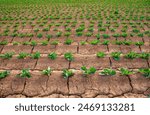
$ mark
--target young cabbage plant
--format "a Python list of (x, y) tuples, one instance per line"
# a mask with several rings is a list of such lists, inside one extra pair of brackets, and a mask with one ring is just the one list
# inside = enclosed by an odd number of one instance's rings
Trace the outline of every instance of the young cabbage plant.
[(30, 69), (22, 69), (20, 73), (16, 75), (18, 76), (17, 77), (27, 78), (31, 78), (32, 77), (30, 71)]
[(0, 58), (7, 59), (11, 59), (14, 54), (14, 52), (7, 52), (9, 53), (1, 54), (0, 53)]
[(45, 40), (46, 41), (42, 41), (41, 44), (41, 45), (45, 46), (48, 45), (49, 41)]
[(43, 73), (41, 74), (45, 75), (50, 76), (52, 72), (52, 69), (49, 67), (41, 72)]
[(122, 41), (118, 41), (118, 40), (114, 43), (117, 45), (122, 45), (124, 43)]
[(64, 36), (68, 37), (72, 34), (70, 32), (66, 32), (64, 35)]
[(141, 68), (143, 69), (139, 69), (139, 72), (146, 78), (150, 78), (150, 68)]
[(20, 52), (18, 56), (17, 57), (18, 59), (22, 59), (26, 58), (29, 54), (25, 52)]
[(55, 46), (59, 44), (59, 41), (55, 40), (51, 42), (51, 45), (55, 45)]
[(51, 52), (53, 53), (48, 54), (48, 58), (53, 59), (51, 60), (55, 60), (57, 58), (57, 54), (55, 52)]
[(100, 38), (100, 34), (99, 33), (94, 36), (99, 40)]
[(21, 43), (19, 42), (14, 41), (13, 43), (12, 41), (13, 45), (19, 45)]
[(64, 44), (69, 45), (71, 45), (73, 42), (73, 40), (68, 38), (68, 39), (65, 40)]
[(33, 40), (33, 41), (30, 42), (31, 47), (32, 46), (36, 46), (37, 44), (37, 42)]
[(64, 58), (69, 61), (73, 61), (74, 59), (73, 54), (69, 52), (68, 52), (64, 54)]
[(109, 45), (109, 40), (105, 40), (101, 43), (104, 45)]
[(7, 45), (8, 43), (8, 41), (6, 40), (4, 40), (0, 42), (0, 45)]
[(138, 58), (136, 57), (138, 56), (137, 53), (134, 52), (130, 52), (126, 54), (125, 57), (125, 58), (130, 59)]
[(104, 39), (110, 38), (110, 35), (106, 34), (104, 34), (102, 35)]
[(111, 55), (113, 59), (117, 61), (121, 59), (120, 58), (121, 52), (112, 52)]
[(134, 71), (131, 71), (125, 68), (120, 68), (120, 72), (122, 76), (123, 75), (127, 76), (134, 73), (132, 72)]
[(81, 69), (82, 70), (84, 75), (87, 76), (87, 75), (94, 74), (96, 72), (96, 68), (92, 67), (91, 66), (88, 70), (86, 66), (82, 66)]
[(104, 69), (100, 72), (100, 75), (112, 76), (116, 74), (116, 71), (112, 69), (106, 68)]
[(106, 56), (107, 55), (103, 52), (98, 52), (96, 56), (99, 58), (102, 58)]
[(146, 53), (144, 52), (140, 54), (136, 54), (139, 55), (137, 56), (143, 59), (147, 59), (148, 60), (150, 56), (150, 53)]
[(6, 77), (10, 74), (10, 71), (5, 70), (5, 71), (0, 72), (0, 79), (2, 79)]
[(39, 59), (40, 57), (40, 52), (36, 52), (33, 54), (31, 54), (31, 57), (34, 59)]
[(47, 34), (46, 37), (48, 40), (49, 41), (53, 36), (51, 34)]
[(37, 35), (38, 38), (42, 38), (44, 36), (40, 33), (38, 34)]
[(93, 39), (90, 43), (91, 45), (95, 45), (99, 44), (100, 41), (96, 39), (94, 41)]
[(62, 74), (65, 79), (66, 79), (74, 75), (73, 71), (72, 70), (64, 69)]
[(85, 41), (81, 41), (80, 44), (83, 45), (87, 44), (87, 42)]
[(136, 47), (137, 46), (141, 46), (144, 45), (144, 42), (138, 41), (139, 42), (135, 42)]
[(61, 37), (62, 33), (62, 31), (61, 33), (60, 31), (56, 33), (56, 37)]

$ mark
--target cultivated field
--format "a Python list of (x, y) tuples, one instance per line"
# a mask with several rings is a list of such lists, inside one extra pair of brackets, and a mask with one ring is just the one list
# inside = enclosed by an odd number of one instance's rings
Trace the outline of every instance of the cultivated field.
[(75, 98), (88, 97), (96, 98), (105, 97), (119, 97), (128, 98), (133, 97), (138, 98), (145, 97), (150, 97), (150, 0), (18, 0), (0, 0), (0, 97), (66, 97), (77, 97)]

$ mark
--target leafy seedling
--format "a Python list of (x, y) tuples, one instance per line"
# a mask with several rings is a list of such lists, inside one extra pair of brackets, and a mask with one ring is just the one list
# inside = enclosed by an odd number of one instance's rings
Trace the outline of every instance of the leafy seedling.
[(126, 75), (127, 76), (134, 73), (132, 72), (134, 71), (131, 71), (125, 68), (122, 68), (120, 69), (121, 75)]
[(35, 41), (31, 41), (30, 44), (32, 46), (36, 46), (37, 44), (37, 42)]
[(88, 42), (84, 41), (81, 41), (80, 44), (82, 45), (84, 45)]
[(50, 76), (52, 72), (52, 69), (49, 67), (41, 72), (43, 73), (41, 74), (45, 75)]
[(44, 36), (40, 33), (38, 34), (37, 35), (38, 38), (42, 38)]
[(31, 54), (31, 57), (34, 59), (39, 59), (40, 57), (40, 52), (36, 52), (33, 54)]
[(96, 39), (94, 40), (93, 40), (89, 43), (92, 45), (97, 45), (100, 41)]
[(120, 58), (121, 52), (112, 52), (111, 55), (113, 59), (117, 61), (121, 59)]
[(125, 38), (129, 35), (126, 33), (122, 33), (121, 36)]
[(44, 42), (43, 40), (41, 44), (44, 46), (48, 45), (49, 42), (46, 40)]
[(62, 33), (63, 32), (57, 32), (56, 35), (56, 37), (61, 37)]
[(51, 60), (55, 60), (57, 58), (57, 54), (55, 52), (51, 52), (53, 53), (48, 54), (48, 58), (53, 59)]
[(70, 45), (74, 42), (73, 41), (72, 39), (66, 39), (66, 42), (65, 40), (64, 44), (69, 45)]
[(19, 42), (14, 41), (13, 44), (14, 45), (19, 45), (21, 43)]
[(98, 52), (96, 56), (99, 58), (102, 58), (106, 56), (107, 55), (103, 52)]
[(112, 76), (116, 74), (116, 71), (111, 69), (106, 68), (105, 70), (104, 68), (104, 70), (100, 72), (100, 75)]
[(74, 59), (73, 55), (71, 55), (73, 54), (69, 52), (64, 54), (64, 58), (69, 61), (73, 61)]
[(26, 41), (21, 44), (25, 45), (29, 45), (31, 43), (27, 41)]
[(51, 34), (47, 34), (46, 37), (48, 40), (49, 41), (52, 37), (52, 35)]
[(109, 40), (105, 40), (101, 43), (104, 45), (109, 45)]
[(140, 46), (144, 45), (144, 42), (141, 42), (139, 41), (135, 43), (136, 46)]
[(145, 68), (143, 69), (139, 69), (139, 71), (142, 75), (143, 74), (144, 77), (146, 78), (150, 78), (150, 68)]
[(124, 45), (131, 45), (132, 43), (132, 41), (126, 40), (122, 42)]
[(8, 43), (8, 41), (6, 40), (2, 41), (1, 40), (0, 45), (7, 45)]
[(69, 27), (65, 29), (66, 31), (70, 32), (71, 31), (71, 27), (70, 29)]
[(120, 34), (113, 34), (112, 36), (117, 38), (120, 37)]
[(14, 54), (14, 52), (7, 52), (9, 53), (1, 54), (0, 53), (0, 58), (7, 59), (11, 59)]
[(122, 41), (118, 41), (118, 40), (114, 43), (117, 45), (122, 45), (124, 43)]
[(64, 36), (68, 37), (72, 34), (70, 32), (66, 32), (64, 35)]
[(17, 57), (19, 59), (23, 59), (27, 57), (28, 55), (28, 53), (24, 52), (22, 52), (20, 53), (19, 54)]
[(64, 69), (62, 74), (65, 79), (66, 79), (74, 75), (73, 71), (71, 70)]
[(138, 58), (136, 57), (138, 56), (137, 53), (133, 52), (129, 52), (129, 53), (125, 55), (125, 58), (130, 59)]
[(17, 77), (27, 78), (31, 78), (32, 77), (30, 71), (29, 73), (29, 69), (22, 69), (20, 73), (16, 75), (18, 76)]
[(54, 46), (58, 45), (59, 42), (56, 40), (55, 40), (51, 42), (51, 45), (56, 45)]
[(143, 59), (147, 59), (148, 60), (150, 56), (150, 53), (146, 53), (142, 52), (144, 53), (138, 54), (138, 58), (139, 57)]
[(8, 70), (0, 72), (0, 79), (2, 79), (6, 77), (10, 74), (10, 71), (6, 71)]
[(110, 35), (106, 34), (104, 34), (102, 35), (104, 39), (106, 39), (110, 37)]
[(91, 66), (88, 70), (86, 67), (87, 66), (82, 66), (81, 69), (82, 70), (84, 75), (86, 76), (92, 74), (94, 74), (96, 72), (96, 68), (92, 67)]
[(86, 34), (87, 37), (91, 37), (92, 35), (93, 34), (89, 32), (87, 33)]
[(76, 35), (78, 36), (82, 36), (83, 34), (83, 32), (77, 32)]
[(95, 35), (97, 39), (100, 39), (100, 34), (99, 33)]

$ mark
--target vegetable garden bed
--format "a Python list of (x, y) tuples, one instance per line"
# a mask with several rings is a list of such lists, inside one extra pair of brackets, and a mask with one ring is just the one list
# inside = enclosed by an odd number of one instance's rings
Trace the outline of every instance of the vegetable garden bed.
[(128, 98), (133, 97), (140, 98), (142, 97), (147, 98), (150, 94), (150, 22), (149, 7), (150, 3), (146, 0), (136, 0), (132, 1), (128, 0), (104, 0), (100, 1), (94, 0), (84, 0), (80, 1), (72, 0), (45, 0), (47, 1), (39, 0), (26, 0), (22, 1), (12, 0), (1, 0), (0, 3), (0, 78), (0, 97), (43, 97), (72, 98), (70, 97), (81, 98), (87, 97), (98, 98), (102, 97), (113, 98), (119, 97)]

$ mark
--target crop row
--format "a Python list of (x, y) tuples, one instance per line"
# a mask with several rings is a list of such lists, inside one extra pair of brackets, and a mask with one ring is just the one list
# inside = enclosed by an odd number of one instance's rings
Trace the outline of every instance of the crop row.
[[(126, 76), (137, 73), (141, 73), (145, 78), (150, 78), (150, 69), (148, 68), (144, 68), (140, 69), (137, 71), (136, 72), (132, 70), (129, 70), (125, 68), (120, 68), (119, 70), (119, 74), (122, 76)], [(95, 67), (93, 67), (87, 68), (86, 66), (82, 66), (81, 69), (81, 70), (83, 74), (83, 76), (87, 77), (89, 75), (93, 74), (97, 71)], [(110, 68), (106, 68), (102, 70), (98, 73), (102, 76), (112, 76), (116, 75), (117, 71), (114, 70)], [(29, 78), (32, 77), (30, 71), (30, 69), (22, 69), (19, 74), (15, 75), (18, 77), (27, 78), (25, 77)], [(75, 70), (69, 69), (65, 69), (62, 71), (62, 75), (64, 78), (68, 78), (74, 75)], [(49, 76), (51, 75), (53, 70), (49, 67), (48, 68), (41, 71), (42, 74), (45, 75)], [(10, 71), (6, 70), (5, 71), (1, 71), (0, 74), (0, 79), (7, 77), (10, 73)]]
[[(142, 59), (149, 59), (150, 55), (150, 53), (144, 53), (146, 52), (140, 53), (130, 52), (126, 54), (122, 54), (121, 52), (113, 52), (110, 54), (110, 58), (111, 57), (115, 60), (117, 61), (120, 60), (121, 57), (125, 57), (127, 59), (141, 58)], [(17, 57), (19, 59), (24, 59), (28, 57), (30, 57), (34, 59), (39, 59), (41, 57), (41, 53), (39, 52), (31, 53), (31, 54), (24, 52), (22, 52), (18, 54)], [(4, 54), (0, 54), (0, 58), (5, 59), (9, 59), (13, 57), (14, 53), (15, 52), (8, 52)], [(64, 58), (69, 61), (73, 61), (74, 59), (74, 55), (72, 53), (68, 52), (67, 52), (65, 53), (64, 54)], [(58, 54), (54, 52), (50, 52), (52, 53), (47, 54), (47, 57), (53, 60), (55, 60), (58, 56)], [(99, 58), (103, 58), (107, 56), (106, 53), (102, 52), (99, 52), (95, 55)]]
[[(80, 45), (90, 44), (93, 45), (107, 45), (111, 44), (118, 45), (133, 45), (140, 46), (144, 45), (144, 42), (140, 41), (136, 42), (130, 41), (132, 40), (127, 40), (121, 41), (117, 40), (112, 42), (109, 41), (111, 40), (105, 40), (101, 41), (98, 39), (94, 39), (88, 42), (86, 41), (80, 41)], [(59, 41), (58, 40), (54, 40), (50, 42), (48, 40), (44, 40), (39, 42), (33, 40), (29, 42), (28, 41), (22, 42), (18, 42), (16, 41), (12, 42), (12, 45), (28, 45), (35, 46), (39, 44), (40, 45), (41, 45), (45, 46), (50, 44), (53, 45), (58, 45), (59, 43)], [(70, 45), (75, 42), (73, 41), (75, 40), (68, 38), (64, 41), (64, 45)], [(0, 42), (0, 45), (7, 45), (10, 43), (6, 40), (4, 40)]]
[[(125, 21), (123, 20), (132, 21), (148, 21), (150, 20), (148, 16), (147, 15), (143, 16), (135, 16), (135, 18), (132, 14), (130, 17), (123, 17), (121, 14), (120, 17), (116, 17), (118, 16), (118, 14), (111, 14), (115, 16), (113, 16), (108, 18), (108, 15), (104, 15), (103, 17), (99, 17), (103, 15), (100, 12), (99, 15), (92, 15), (94, 16), (88, 15), (86, 17), (84, 13), (81, 17), (81, 15), (72, 16), (74, 15), (70, 16), (72, 15), (64, 16), (63, 14), (52, 16), (54, 15), (42, 17), (39, 17), (35, 15), (34, 16), (30, 18), (18, 17), (13, 16), (9, 16), (5, 15), (7, 16), (1, 18), (1, 21), (18, 21), (20, 19), (21, 21), (21, 19), (23, 20), (22, 24), (26, 24), (25, 20), (26, 21), (36, 21), (37, 19), (37, 22), (35, 23), (40, 24), (42, 19), (43, 22), (44, 20), (44, 24), (47, 23), (48, 20), (52, 20), (53, 21), (58, 20), (56, 21), (60, 20), (75, 19), (81, 20), (85, 19), (88, 20), (92, 20), (97, 21), (98, 19), (101, 20), (106, 19), (108, 22), (108, 20), (111, 21), (117, 21), (117, 19), (115, 18), (121, 19), (119, 20)], [(113, 19), (115, 20), (112, 20)], [(5, 22), (4, 23), (5, 25)]]
[[(101, 33), (103, 29), (104, 28), (100, 28), (99, 27), (98, 32), (93, 28), (95, 27), (91, 28), (88, 28), (88, 31), (86, 32), (79, 30), (81, 31), (77, 30), (82, 28), (79, 27), (76, 31), (76, 33), (69, 32), (65, 32), (61, 31), (57, 28), (54, 28), (53, 31), (50, 32), (53, 33), (55, 32), (55, 34), (51, 35), (53, 34), (46, 34), (45, 36), (45, 33), (36, 32), (34, 33), (23, 33), (17, 32), (17, 31), (21, 29), (16, 30), (12, 30), (16, 32), (8, 32), (6, 32), (10, 30), (4, 30), (4, 32), (0, 34), (0, 36), (3, 36), (18, 37), (22, 38), (27, 37), (35, 37), (39, 38), (48, 37), (46, 38), (53, 37), (58, 37), (56, 38), (63, 37), (70, 37), (72, 35), (78, 36), (78, 37), (82, 36), (87, 37), (93, 37), (95, 36), (96, 38), (100, 38), (100, 37), (105, 39), (107, 38), (114, 37), (118, 38), (119, 37), (124, 37), (124, 38), (137, 36), (138, 37), (143, 37), (148, 36), (148, 37), (150, 36), (150, 32), (149, 31), (139, 32), (141, 31), (137, 29), (133, 29), (131, 32), (127, 32), (127, 30), (121, 30), (123, 31), (119, 33), (109, 34), (101, 34), (103, 35), (92, 33), (95, 31), (97, 33)], [(115, 32), (116, 29), (115, 28), (111, 28), (110, 32)], [(47, 28), (47, 32), (45, 27), (45, 29), (46, 33), (50, 30), (48, 29)], [(70, 28), (65, 28), (69, 30), (67, 31), (72, 31), (68, 29)], [(37, 28), (36, 31), (39, 31)], [(103, 31), (104, 32), (107, 30)]]

